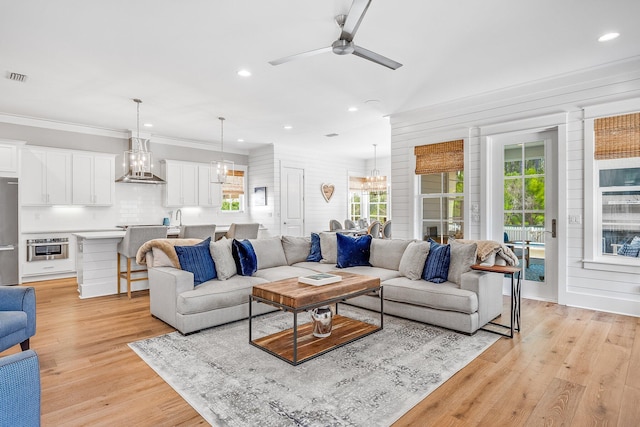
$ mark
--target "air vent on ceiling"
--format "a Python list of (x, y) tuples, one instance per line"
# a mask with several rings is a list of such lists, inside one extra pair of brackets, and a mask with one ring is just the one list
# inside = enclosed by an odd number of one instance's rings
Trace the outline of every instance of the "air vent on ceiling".
[(339, 136), (339, 134), (335, 133), (328, 133), (330, 134), (326, 134), (325, 136), (330, 138)]
[(8, 79), (20, 82), (25, 82), (27, 78), (27, 75), (13, 72), (9, 72), (7, 77)]

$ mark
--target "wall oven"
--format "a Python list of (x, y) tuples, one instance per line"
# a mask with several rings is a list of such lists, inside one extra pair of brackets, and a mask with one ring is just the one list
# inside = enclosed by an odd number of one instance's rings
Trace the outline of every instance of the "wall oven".
[(26, 241), (27, 247), (27, 262), (46, 260), (67, 259), (69, 258), (69, 238), (63, 238), (30, 239)]

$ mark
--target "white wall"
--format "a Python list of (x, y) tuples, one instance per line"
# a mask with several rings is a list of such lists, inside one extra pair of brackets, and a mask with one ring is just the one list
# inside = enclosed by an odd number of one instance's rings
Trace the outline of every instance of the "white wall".
[[(584, 198), (584, 158), (593, 154), (584, 152), (583, 108), (621, 100), (640, 98), (640, 57), (629, 60), (464, 99), (449, 103), (393, 115), (391, 119), (392, 133), (392, 149), (391, 164), (394, 237), (419, 237), (419, 230), (416, 226), (417, 210), (414, 186), (415, 181), (413, 148), (419, 145), (463, 138), (465, 142), (466, 218), (470, 218), (470, 205), (479, 203), (481, 213), (486, 212), (491, 190), (484, 185), (490, 172), (490, 159), (482, 143), (491, 129), (519, 129), (523, 131), (545, 128), (551, 126), (565, 133), (559, 136), (558, 168), (559, 224), (561, 241), (559, 251), (559, 284), (558, 299), (560, 303), (640, 316), (640, 267), (633, 273), (587, 270), (583, 268), (585, 232), (592, 233), (579, 224), (568, 224), (568, 215), (585, 215)], [(467, 222), (466, 236), (473, 239), (486, 237), (488, 231), (486, 218), (482, 217), (479, 223)]]

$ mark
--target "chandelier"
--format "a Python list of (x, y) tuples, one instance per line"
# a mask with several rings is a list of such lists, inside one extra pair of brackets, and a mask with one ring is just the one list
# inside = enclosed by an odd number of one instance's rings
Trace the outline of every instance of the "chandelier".
[(220, 136), (221, 146), (221, 150), (220, 159), (212, 161), (210, 167), (210, 175), (212, 183), (223, 184), (227, 181), (229, 175), (234, 176), (234, 162), (231, 160), (226, 160), (224, 157), (224, 117), (217, 117), (220, 121), (221, 137)]
[(140, 105), (143, 101), (139, 99), (132, 99), (137, 105), (137, 133), (135, 137), (132, 136), (130, 142), (130, 149), (124, 152), (123, 160), (124, 173), (134, 179), (154, 179), (152, 171), (153, 165), (152, 158), (152, 154), (148, 149), (148, 145), (149, 139), (141, 138), (139, 130), (140, 124)]
[(386, 176), (382, 176), (377, 168), (377, 144), (373, 144), (374, 148), (374, 169), (372, 169), (370, 175), (365, 177), (362, 185), (362, 189), (364, 193), (386, 191), (387, 187)]

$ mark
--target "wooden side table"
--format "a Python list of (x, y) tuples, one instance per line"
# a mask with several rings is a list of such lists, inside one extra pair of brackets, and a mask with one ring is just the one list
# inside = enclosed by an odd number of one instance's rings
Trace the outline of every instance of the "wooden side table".
[[(511, 277), (511, 318), (510, 325), (506, 325), (494, 322), (488, 322), (488, 324), (494, 325), (509, 330), (509, 333), (505, 333), (489, 329), (480, 328), (480, 329), (507, 337), (513, 338), (514, 334), (514, 330), (520, 333), (520, 318), (521, 296), (521, 271), (519, 267), (511, 266), (489, 266), (477, 264), (471, 266), (471, 269), (479, 271), (483, 271), (501, 274), (509, 274)], [(514, 279), (517, 273), (517, 281)]]

